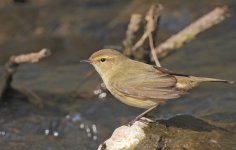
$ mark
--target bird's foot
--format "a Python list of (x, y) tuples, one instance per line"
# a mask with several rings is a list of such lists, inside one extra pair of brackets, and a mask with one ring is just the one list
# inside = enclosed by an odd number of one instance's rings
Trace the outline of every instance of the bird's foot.
[(128, 123), (129, 128), (131, 126), (137, 121), (141, 118), (145, 116), (152, 110), (158, 106), (158, 104), (155, 105), (146, 110), (142, 113), (139, 115), (134, 119)]
[(156, 122), (152, 119), (148, 118), (141, 117), (143, 118), (136, 118), (129, 122), (129, 123), (126, 125), (130, 127), (131, 126), (137, 121), (141, 122), (147, 125), (150, 123)]

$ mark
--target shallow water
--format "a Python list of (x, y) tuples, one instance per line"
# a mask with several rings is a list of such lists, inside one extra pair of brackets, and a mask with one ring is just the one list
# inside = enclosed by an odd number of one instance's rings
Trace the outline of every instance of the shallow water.
[[(128, 2), (124, 0), (111, 2), (104, 0), (97, 2), (86, 0), (81, 2), (74, 0), (69, 3), (65, 0), (49, 1), (41, 0), (37, 1), (30, 1), (20, 4), (10, 4), (1, 8), (0, 19), (2, 23), (0, 27), (0, 46), (1, 52), (0, 63), (4, 64), (10, 55), (36, 50), (48, 46), (54, 54), (38, 64), (24, 65), (20, 66), (14, 78), (13, 86), (29, 88), (37, 93), (45, 103), (45, 107), (41, 109), (28, 103), (19, 95), (14, 95), (6, 102), (0, 106), (0, 142), (1, 150), (28, 149), (96, 149), (101, 142), (108, 138), (116, 127), (126, 123), (143, 110), (127, 106), (122, 104), (109, 95), (104, 99), (100, 99), (92, 93), (101, 81), (96, 73), (85, 82), (82, 82), (88, 72), (94, 69), (90, 66), (78, 62), (82, 59), (86, 59), (93, 51), (109, 45), (119, 46), (124, 36), (130, 14), (134, 12), (144, 12), (153, 1), (149, 0), (132, 1)], [(228, 4), (231, 11), (231, 17), (222, 23), (202, 33), (190, 43), (186, 45), (173, 54), (160, 61), (164, 67), (179, 73), (227, 79), (236, 81), (236, 50), (236, 29), (236, 5), (235, 1), (192, 1), (182, 0), (177, 2), (161, 2), (166, 7), (160, 29), (163, 34), (162, 40), (168, 35), (175, 33), (204, 13), (219, 5)], [(168, 118), (180, 114), (188, 114), (220, 122), (236, 123), (236, 85), (212, 83), (203, 85), (191, 91), (189, 95), (161, 106), (151, 114), (159, 118)]]

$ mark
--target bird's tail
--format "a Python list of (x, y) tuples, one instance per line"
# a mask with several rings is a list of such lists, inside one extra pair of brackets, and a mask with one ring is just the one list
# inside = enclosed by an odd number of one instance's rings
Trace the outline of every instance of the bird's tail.
[(197, 82), (222, 82), (232, 84), (235, 82), (233, 81), (226, 80), (213, 78), (200, 77), (190, 76), (190, 80)]
[(179, 88), (186, 90), (188, 90), (196, 86), (200, 83), (205, 82), (220, 82), (233, 84), (234, 82), (235, 81), (230, 81), (221, 79), (209, 78), (203, 77), (187, 76), (175, 75), (175, 76), (177, 80), (177, 84), (175, 85)]

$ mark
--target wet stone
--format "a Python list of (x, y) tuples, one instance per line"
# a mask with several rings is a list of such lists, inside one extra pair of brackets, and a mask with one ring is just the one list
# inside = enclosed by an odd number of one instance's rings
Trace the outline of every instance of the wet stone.
[(192, 150), (201, 150), (212, 149), (217, 150), (228, 149), (232, 149), (232, 146), (230, 142), (226, 142), (228, 139), (235, 138), (236, 124), (233, 125), (217, 124), (210, 123), (204, 120), (196, 118), (191, 116), (182, 115), (171, 118), (167, 120), (159, 120), (155, 122), (149, 122), (147, 118), (143, 118), (139, 121), (136, 121), (131, 127), (123, 126), (116, 128), (111, 137), (101, 144), (98, 149), (101, 150), (151, 150), (162, 149), (167, 150), (171, 149), (176, 150), (181, 150), (185, 149)]

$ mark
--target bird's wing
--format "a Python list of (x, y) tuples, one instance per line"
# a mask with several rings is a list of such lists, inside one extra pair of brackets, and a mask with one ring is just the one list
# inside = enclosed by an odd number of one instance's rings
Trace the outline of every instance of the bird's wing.
[(130, 97), (142, 99), (151, 99), (156, 100), (154, 99), (164, 100), (177, 98), (186, 93), (187, 92), (177, 88), (176, 87), (176, 78), (172, 75), (168, 74), (168, 73), (157, 68), (153, 69), (155, 70), (148, 71), (138, 72), (140, 73), (135, 72), (135, 74), (131, 72), (126, 73), (126, 77), (124, 80), (120, 79), (118, 80), (121, 82), (111, 82), (111, 87), (122, 94)]

